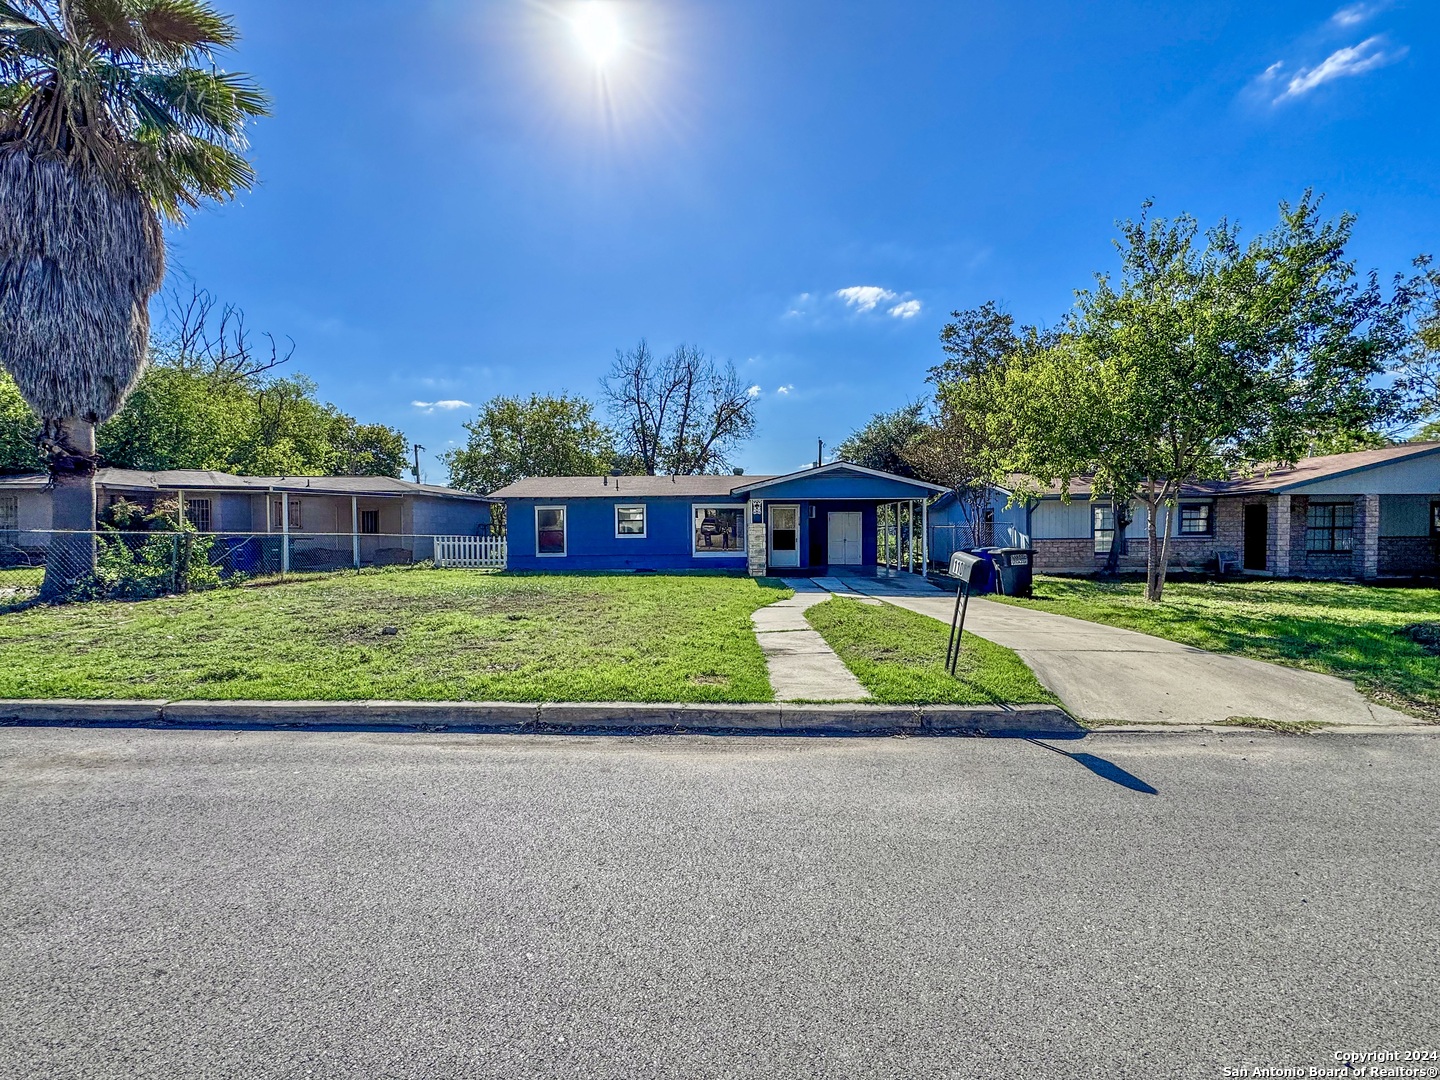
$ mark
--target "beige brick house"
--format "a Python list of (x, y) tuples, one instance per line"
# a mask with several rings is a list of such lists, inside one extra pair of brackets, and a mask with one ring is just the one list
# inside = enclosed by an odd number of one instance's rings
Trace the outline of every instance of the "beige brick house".
[[(1177, 511), (1168, 515), (1171, 529), (1170, 562), (1171, 568), (1215, 571), (1219, 562), (1247, 573), (1286, 577), (1375, 580), (1433, 577), (1440, 573), (1440, 442), (1427, 442), (1303, 459), (1293, 467), (1184, 488)], [(1107, 501), (1093, 501), (1087, 484), (1072, 484), (1069, 502), (1054, 490), (1027, 504), (1027, 531), (1038, 570), (1089, 574), (1103, 565), (1116, 535)], [(1127, 549), (1121, 560), (1122, 569), (1142, 569), (1145, 562), (1146, 512), (1138, 503), (1124, 537)]]

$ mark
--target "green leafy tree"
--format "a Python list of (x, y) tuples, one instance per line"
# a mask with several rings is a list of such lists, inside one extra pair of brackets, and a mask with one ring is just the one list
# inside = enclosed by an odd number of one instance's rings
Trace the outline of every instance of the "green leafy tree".
[(0, 370), (0, 473), (31, 473), (43, 468), (44, 463), (36, 448), (35, 438), (40, 426), (39, 419), (23, 398), (13, 380)]
[[(42, 445), (53, 478), (52, 513), (58, 529), (89, 530), (95, 522), (95, 427), (118, 411), (142, 372), (148, 353), (148, 303), (164, 276), (165, 245), (162, 217), (177, 222), (206, 199), (227, 199), (252, 186), (253, 172), (243, 155), (245, 122), (266, 112), (266, 98), (246, 77), (218, 70), (216, 53), (238, 40), (233, 23), (202, 0), (6, 0), (0, 3), (0, 222), (0, 361), (41, 421)], [(62, 595), (73, 580), (94, 573), (94, 543), (67, 536), (52, 547), (41, 596)]]
[(1415, 417), (1427, 422), (1415, 436), (1422, 439), (1440, 439), (1440, 269), (1428, 255), (1415, 259), (1415, 276), (1399, 282), (1399, 293), (1411, 318), (1409, 340), (1397, 366), (1400, 387), (1407, 395)]
[(475, 419), (463, 425), (468, 433), (466, 445), (441, 455), (449, 470), (451, 486), (484, 494), (523, 478), (537, 476), (598, 475), (608, 472), (616, 460), (613, 434), (594, 417), (594, 405), (584, 398), (569, 395), (547, 396), (533, 394), (527, 399), (500, 395), (484, 403)]
[(1393, 364), (1404, 345), (1403, 303), (1382, 298), (1375, 276), (1361, 277), (1344, 254), (1355, 219), (1321, 220), (1318, 201), (1308, 193), (1296, 206), (1282, 204), (1279, 225), (1245, 245), (1226, 221), (1201, 236), (1195, 220), (1185, 215), (1170, 221), (1143, 216), (1122, 225), (1122, 270), (1116, 283), (1101, 275), (1093, 289), (1080, 294), (1066, 340), (1042, 352), (1010, 381), (1008, 401), (1015, 407), (1016, 463), (1044, 480), (1067, 485), (1081, 475), (1094, 475), (1102, 490), (1124, 491), (1134, 483), (1147, 509), (1147, 598), (1158, 602), (1163, 594), (1171, 530), (1156, 527), (1187, 483), (1224, 478), (1238, 471), (1295, 462), (1318, 440), (1338, 432), (1374, 429), (1399, 411), (1399, 395), (1374, 381)]
[[(998, 406), (998, 395), (1008, 365), (1021, 353), (1038, 347), (1043, 336), (1032, 327), (1017, 328), (1012, 317), (991, 300), (977, 308), (953, 311), (940, 336), (944, 360), (930, 371), (929, 380), (935, 388), (935, 410), (928, 425), (906, 448), (905, 455), (921, 478), (950, 487), (955, 492), (963, 515), (973, 528), (981, 523), (996, 484), (1003, 479), (1011, 443), (1008, 414)], [(987, 541), (977, 533), (977, 543)]]
[(915, 468), (905, 455), (912, 445), (928, 428), (923, 417), (925, 409), (924, 402), (916, 402), (887, 413), (877, 413), (861, 428), (853, 432), (835, 449), (841, 459), (864, 467), (893, 473), (904, 476), (916, 476)]

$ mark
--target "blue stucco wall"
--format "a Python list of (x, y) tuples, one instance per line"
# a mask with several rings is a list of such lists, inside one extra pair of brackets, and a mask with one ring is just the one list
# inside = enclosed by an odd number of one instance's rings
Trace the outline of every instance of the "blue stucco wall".
[[(746, 562), (744, 551), (731, 555), (699, 555), (692, 553), (692, 506), (701, 504), (746, 507), (744, 502), (731, 499), (713, 499), (653, 497), (639, 498), (548, 500), (506, 499), (507, 559), (508, 569), (556, 571), (648, 569), (745, 569)], [(535, 509), (540, 506), (565, 506), (567, 511), (567, 554), (563, 557), (536, 556)], [(615, 509), (616, 505), (647, 505), (647, 535), (643, 537), (615, 537)]]
[[(747, 503), (731, 499), (645, 497), (625, 499), (506, 499), (507, 564), (510, 569), (551, 571), (612, 570), (745, 569), (745, 552), (728, 555), (697, 555), (692, 552), (693, 507), (697, 505), (724, 505), (747, 509)], [(828, 514), (833, 511), (861, 513), (862, 565), (874, 565), (878, 560), (876, 502), (856, 499), (828, 499), (816, 503), (808, 499), (787, 498), (765, 501), (766, 521), (772, 501), (800, 506), (800, 567), (780, 569), (781, 574), (828, 564)], [(540, 506), (565, 506), (567, 514), (567, 553), (564, 557), (536, 554), (535, 511)], [(641, 504), (647, 506), (647, 534), (644, 538), (615, 536), (615, 506)]]

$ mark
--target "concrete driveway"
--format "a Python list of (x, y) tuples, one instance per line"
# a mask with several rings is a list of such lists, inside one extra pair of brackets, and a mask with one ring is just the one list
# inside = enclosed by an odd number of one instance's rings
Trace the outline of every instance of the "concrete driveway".
[[(1213, 723), (1237, 716), (1361, 726), (1412, 726), (1417, 719), (1369, 701), (1347, 680), (1241, 657), (1213, 653), (1141, 633), (1012, 605), (971, 599), (965, 629), (1016, 651), (1073, 715), (1088, 722), (1113, 721), (1135, 723)], [(916, 579), (901, 586), (888, 581), (848, 575), (840, 580), (847, 590), (875, 597), (950, 624), (955, 597)]]

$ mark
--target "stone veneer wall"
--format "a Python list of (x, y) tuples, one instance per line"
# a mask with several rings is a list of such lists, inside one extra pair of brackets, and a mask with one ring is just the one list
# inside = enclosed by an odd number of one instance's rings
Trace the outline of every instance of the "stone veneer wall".
[(1379, 576), (1384, 577), (1402, 577), (1433, 576), (1440, 573), (1440, 553), (1435, 542), (1425, 537), (1380, 537), (1379, 542)]

